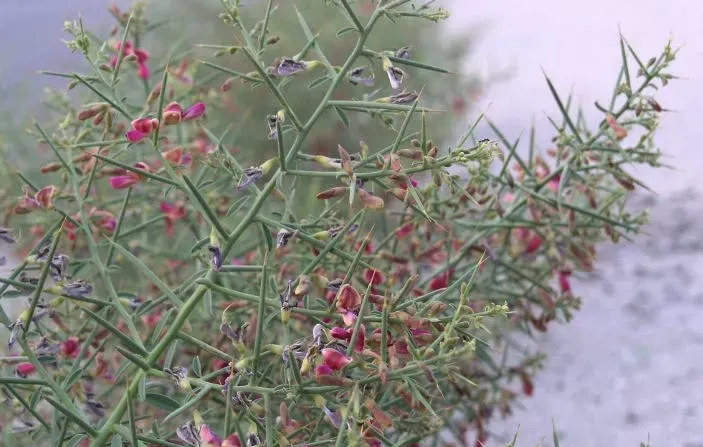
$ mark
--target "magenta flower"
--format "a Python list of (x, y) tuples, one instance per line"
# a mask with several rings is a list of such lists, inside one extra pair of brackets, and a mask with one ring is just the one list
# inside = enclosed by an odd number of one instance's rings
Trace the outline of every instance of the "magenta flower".
[[(146, 50), (134, 48), (132, 42), (128, 41), (125, 44), (123, 51), (123, 60), (128, 58), (136, 60), (137, 66), (137, 74), (142, 79), (148, 79), (150, 76), (150, 70), (146, 63), (149, 58), (149, 54)], [(111, 58), (111, 66), (115, 69), (118, 59), (117, 54)], [(122, 46), (122, 42), (116, 42), (114, 47), (115, 51), (119, 52)]]
[[(353, 334), (353, 330), (354, 329), (350, 328), (335, 327), (331, 329), (330, 333), (333, 338), (347, 341), (347, 342), (351, 341)], [(365, 344), (365, 337), (366, 333), (365, 326), (361, 325), (356, 341), (354, 348), (355, 352), (359, 353), (363, 351)]]
[(198, 102), (193, 105), (187, 109), (185, 111), (182, 115), (182, 120), (185, 121), (197, 119), (204, 115), (206, 110), (206, 105), (202, 102)]
[[(132, 171), (127, 171), (127, 173), (123, 175), (114, 176), (109, 179), (110, 184), (113, 189), (123, 189), (128, 188), (132, 186), (145, 180), (145, 178), (137, 173)], [(134, 163), (134, 167), (140, 170), (151, 172), (151, 168), (146, 163), (142, 162)]]
[(571, 286), (569, 277), (571, 276), (572, 272), (563, 270), (558, 272), (558, 280), (562, 293), (566, 294), (571, 292)]
[(30, 375), (34, 373), (36, 370), (35, 365), (29, 362), (23, 362), (18, 365), (16, 369), (16, 374), (20, 377), (25, 378)]
[(344, 354), (335, 349), (329, 348), (325, 348), (321, 350), (325, 367), (326, 366), (332, 369), (330, 370), (338, 371), (342, 369), (352, 362), (352, 359)]
[(110, 184), (113, 189), (125, 189), (135, 185), (139, 182), (139, 179), (133, 176), (129, 175), (121, 175), (119, 176), (114, 176), (109, 179)]

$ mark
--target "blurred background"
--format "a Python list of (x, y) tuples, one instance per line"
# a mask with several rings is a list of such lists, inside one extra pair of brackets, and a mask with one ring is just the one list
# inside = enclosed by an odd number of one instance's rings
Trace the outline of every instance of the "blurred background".
[[(507, 420), (494, 422), (490, 446), (504, 445), (520, 425), (520, 446), (551, 445), (552, 418), (564, 447), (637, 446), (649, 436), (652, 446), (703, 447), (703, 434), (699, 422), (703, 416), (703, 322), (703, 243), (701, 186), (697, 182), (703, 162), (699, 141), (703, 141), (703, 127), (699, 124), (703, 111), (703, 34), (699, 33), (703, 6), (689, 0), (598, 0), (584, 1), (535, 0), (528, 2), (512, 0), (475, 1), (455, 0), (442, 2), (453, 13), (443, 32), (451, 36), (462, 35), (463, 48), (443, 53), (454, 67), (463, 67), (465, 91), (454, 92), (467, 106), (470, 119), (484, 111), (511, 140), (524, 135), (535, 122), (540, 149), (547, 149), (552, 132), (546, 116), (557, 112), (542, 75), (544, 69), (564, 97), (572, 92), (575, 103), (584, 106), (586, 117), (597, 123), (601, 116), (592, 105), (595, 100), (609, 98), (620, 62), (618, 35), (620, 30), (644, 60), (659, 52), (670, 36), (681, 51), (673, 69), (684, 79), (673, 82), (656, 100), (672, 112), (665, 116), (658, 141), (674, 170), (636, 173), (659, 195), (641, 195), (638, 205), (652, 207), (652, 225), (636, 246), (626, 243), (603, 251), (595, 274), (580, 277), (574, 291), (584, 298), (583, 309), (572, 322), (525, 346), (549, 353), (546, 370), (537, 378), (534, 395)], [(79, 11), (91, 30), (102, 30), (104, 36), (113, 23), (105, 2), (98, 0), (0, 0), (0, 113), (1, 129), (17, 135), (28, 115), (42, 115), (41, 91), (47, 84), (59, 88), (66, 84), (37, 74), (37, 70), (72, 71), (81, 59), (62, 44), (64, 20), (76, 20)], [(196, 22), (219, 12), (217, 0), (181, 2), (152, 0), (153, 7), (173, 14), (176, 34), (181, 26), (208, 40), (209, 28), (201, 29)], [(446, 41), (431, 27), (421, 37), (430, 47)], [(209, 5), (198, 15), (184, 16), (193, 4)], [(452, 122), (458, 135), (464, 120)], [(129, 7), (130, 1), (117, 1), (118, 6)]]

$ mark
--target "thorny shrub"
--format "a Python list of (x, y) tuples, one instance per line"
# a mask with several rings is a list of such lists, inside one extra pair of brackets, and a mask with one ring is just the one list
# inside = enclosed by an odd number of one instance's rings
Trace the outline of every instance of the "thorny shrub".
[[(458, 142), (440, 148), (428, 122), (441, 111), (425, 104), (423, 91), (405, 87), (417, 71), (432, 72), (431, 83), (453, 75), (403, 48), (371, 48), (366, 39), (380, 22), (386, 31), (411, 27), (416, 20), (441, 21), (448, 13), (429, 4), (409, 0), (369, 1), (327, 0), (317, 6), (346, 20), (337, 37), (349, 43), (349, 52), (329, 60), (304, 14), (294, 14), (303, 32), (296, 54), (277, 52), (273, 23), (276, 2), (268, 1), (262, 17), (249, 29), (237, 0), (222, 0), (221, 20), (234, 30), (234, 44), (220, 48), (250, 72), (227, 70), (232, 77), (218, 87), (188, 79), (177, 59), (160, 68), (142, 43), (150, 27), (141, 4), (128, 13), (112, 8), (119, 24), (114, 41), (102, 43), (85, 31), (82, 22), (67, 24), (68, 46), (85, 57), (94, 72), (66, 74), (71, 88), (91, 96), (51, 131), (36, 123), (35, 136), (56, 158), (41, 167), (41, 184), (20, 173), (24, 193), (5, 199), (0, 244), (15, 245), (20, 261), (0, 287), (2, 300), (28, 297), (18, 318), (0, 317), (10, 329), (10, 356), (2, 358), (0, 381), (9, 409), (0, 416), (6, 438), (55, 445), (189, 445), (214, 447), (253, 445), (415, 446), (427, 440), (479, 446), (486, 442), (490, 416), (508, 414), (518, 394), (531, 395), (541, 356), (529, 353), (498, 356), (494, 348), (508, 352), (510, 332), (546, 331), (555, 320), (568, 320), (580, 304), (570, 284), (571, 272), (593, 270), (597, 244), (635, 234), (646, 221), (646, 214), (631, 215), (625, 206), (631, 191), (644, 186), (627, 171), (633, 165), (659, 166), (660, 153), (653, 140), (662, 108), (652, 94), (674, 77), (667, 70), (676, 53), (668, 44), (659, 56), (645, 61), (621, 38), (622, 68), (609, 104), (595, 103), (604, 118), (594, 129), (547, 83), (561, 112), (549, 150), (539, 152), (533, 139), (526, 157), (491, 123), (496, 139), (475, 135), (481, 116)], [(216, 135), (208, 123), (228, 118), (221, 97), (236, 98), (256, 85), (259, 100), (277, 102), (257, 128), (271, 149), (245, 154), (223, 144), (227, 129)], [(333, 118), (342, 123), (339, 137), (310, 152), (308, 137)], [(314, 87), (324, 90), (309, 114), (301, 112), (287, 100), (288, 94)], [(381, 121), (393, 134), (370, 145), (355, 121)], [(339, 97), (338, 91), (352, 83), (354, 96)]]

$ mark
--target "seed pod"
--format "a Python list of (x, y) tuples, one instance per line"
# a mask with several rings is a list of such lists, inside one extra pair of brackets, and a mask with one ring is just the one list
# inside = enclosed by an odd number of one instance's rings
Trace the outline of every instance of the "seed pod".
[(405, 149), (400, 149), (396, 151), (396, 155), (414, 160), (422, 160), (423, 156), (423, 152), (421, 150)]
[(325, 200), (336, 197), (341, 196), (346, 194), (348, 189), (347, 187), (333, 187), (333, 188), (323, 191), (317, 194), (316, 198), (320, 200)]

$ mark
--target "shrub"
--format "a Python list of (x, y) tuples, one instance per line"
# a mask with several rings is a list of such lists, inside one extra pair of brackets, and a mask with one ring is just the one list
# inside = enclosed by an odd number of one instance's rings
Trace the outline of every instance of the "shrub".
[[(113, 10), (120, 23), (118, 45), (97, 42), (80, 24), (67, 24), (71, 48), (83, 54), (94, 70), (89, 74), (61, 74), (89, 96), (75, 112), (65, 97), (54, 98), (66, 117), (53, 130), (36, 123), (37, 140), (51, 150), (55, 160), (41, 167), (41, 179), (19, 173), (25, 192), (8, 203), (0, 240), (15, 244), (22, 260), (0, 287), (1, 298), (28, 297), (26, 308), (16, 320), (0, 314), (13, 333), (8, 345), (20, 356), (4, 358), (0, 381), (13, 407), (2, 418), (34, 441), (63, 445), (174, 445), (221, 446), (252, 445), (414, 445), (452, 433), (461, 444), (485, 442), (489, 417), (508, 413), (517, 394), (531, 395), (541, 356), (509, 351), (511, 332), (546, 331), (555, 320), (568, 320), (580, 304), (569, 283), (573, 271), (592, 270), (598, 243), (635, 234), (646, 221), (646, 214), (630, 215), (626, 206), (630, 192), (643, 185), (627, 171), (632, 164), (659, 166), (660, 153), (652, 141), (662, 109), (651, 93), (673, 77), (667, 70), (676, 53), (667, 45), (661, 55), (643, 62), (621, 38), (622, 68), (610, 103), (598, 106), (604, 120), (592, 129), (546, 79), (560, 112), (552, 147), (542, 155), (532, 140), (526, 157), (491, 123), (497, 139), (474, 135), (480, 116), (458, 142), (439, 148), (448, 130), (429, 126), (432, 117), (443, 113), (424, 98), (426, 89), (405, 87), (417, 72), (429, 72), (428, 83), (440, 83), (454, 75), (401, 49), (372, 46), (369, 36), (380, 22), (389, 21), (384, 33), (405, 30), (418, 20), (440, 21), (446, 11), (407, 0), (372, 2), (327, 1), (316, 5), (320, 17), (340, 16), (340, 51), (333, 63), (315, 39), (316, 23), (291, 10), (303, 34), (286, 36), (285, 52), (273, 44), (273, 2), (266, 2), (259, 22), (243, 16), (237, 0), (224, 0), (220, 20), (235, 30), (235, 45), (217, 49), (235, 57), (242, 69), (214, 68), (235, 77), (232, 84), (193, 83), (187, 70), (156, 66), (141, 44), (149, 25), (139, 4), (128, 14)], [(239, 152), (222, 143), (228, 134), (227, 97), (257, 111)], [(357, 70), (366, 55), (375, 60), (375, 95), (363, 94), (371, 68)], [(309, 137), (337, 125), (343, 124), (316, 150)]]

